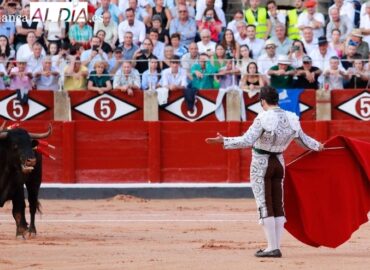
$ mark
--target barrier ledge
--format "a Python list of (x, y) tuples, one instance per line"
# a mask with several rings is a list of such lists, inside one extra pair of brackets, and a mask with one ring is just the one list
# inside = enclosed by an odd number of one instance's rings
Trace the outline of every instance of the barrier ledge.
[(41, 184), (40, 195), (41, 199), (103, 199), (111, 198), (118, 195), (128, 195), (146, 199), (176, 199), (199, 198), (228, 198), (232, 199), (247, 198), (252, 198), (253, 195), (250, 183), (162, 183), (157, 183), (151, 184), (147, 183), (133, 184), (47, 184)]

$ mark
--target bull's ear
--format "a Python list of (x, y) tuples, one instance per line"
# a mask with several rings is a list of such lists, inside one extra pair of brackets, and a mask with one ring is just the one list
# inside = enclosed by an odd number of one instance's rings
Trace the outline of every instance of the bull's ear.
[(38, 140), (32, 140), (31, 143), (32, 144), (32, 148), (33, 148), (39, 145), (39, 144)]

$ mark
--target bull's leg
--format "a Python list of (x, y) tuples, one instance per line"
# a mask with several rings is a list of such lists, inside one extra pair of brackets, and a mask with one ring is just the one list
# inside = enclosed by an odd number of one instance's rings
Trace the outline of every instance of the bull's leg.
[(37, 183), (27, 183), (26, 185), (28, 193), (28, 198), (30, 213), (30, 221), (29, 232), (30, 236), (35, 236), (37, 231), (36, 232), (35, 221), (35, 216), (36, 212), (39, 208), (38, 195), (39, 188), (39, 184)]
[(27, 231), (28, 227), (25, 216), (25, 205), (24, 196), (23, 185), (16, 190), (12, 200), (13, 206), (13, 208), (12, 213), (16, 223), (16, 237), (20, 236), (24, 237), (24, 235)]

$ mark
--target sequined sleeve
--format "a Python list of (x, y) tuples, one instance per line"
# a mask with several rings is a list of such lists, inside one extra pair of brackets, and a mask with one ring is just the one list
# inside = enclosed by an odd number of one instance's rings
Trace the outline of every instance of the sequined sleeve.
[(301, 128), (298, 132), (298, 137), (294, 140), (298, 143), (304, 147), (305, 147), (312, 150), (317, 151), (319, 150), (320, 144), (320, 143), (311, 137), (304, 133), (302, 129)]
[(232, 137), (224, 137), (224, 149), (232, 149), (247, 148), (252, 146), (255, 142), (261, 135), (263, 131), (263, 130), (260, 118), (257, 117), (247, 131), (242, 136)]

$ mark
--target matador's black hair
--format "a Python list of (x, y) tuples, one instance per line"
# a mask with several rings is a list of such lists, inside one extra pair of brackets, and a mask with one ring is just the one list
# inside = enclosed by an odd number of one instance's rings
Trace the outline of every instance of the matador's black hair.
[(279, 95), (276, 89), (270, 86), (263, 86), (260, 91), (259, 98), (260, 100), (264, 100), (270, 105), (277, 105), (279, 100)]

